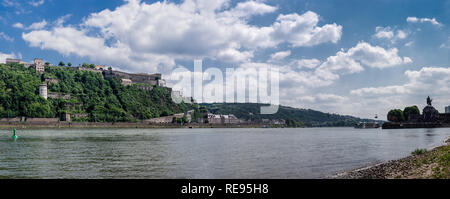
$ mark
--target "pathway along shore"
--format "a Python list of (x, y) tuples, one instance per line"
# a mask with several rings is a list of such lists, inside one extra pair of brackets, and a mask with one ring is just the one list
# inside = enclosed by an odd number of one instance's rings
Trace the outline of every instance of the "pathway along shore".
[(448, 139), (443, 146), (436, 147), (429, 151), (417, 155), (413, 155), (397, 160), (395, 160), (373, 166), (339, 174), (330, 177), (334, 179), (450, 179), (450, 139)]

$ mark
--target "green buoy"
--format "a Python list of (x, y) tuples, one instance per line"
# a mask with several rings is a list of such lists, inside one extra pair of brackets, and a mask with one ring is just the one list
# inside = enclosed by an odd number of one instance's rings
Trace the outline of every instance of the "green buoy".
[(14, 133), (12, 137), (14, 140), (19, 138), (18, 137), (16, 134), (16, 129), (14, 129)]

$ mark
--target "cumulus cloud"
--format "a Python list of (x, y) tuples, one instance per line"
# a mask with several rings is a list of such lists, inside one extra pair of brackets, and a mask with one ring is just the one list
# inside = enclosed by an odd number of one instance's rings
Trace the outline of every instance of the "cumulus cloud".
[(369, 95), (383, 95), (406, 94), (420, 94), (422, 93), (430, 95), (431, 94), (440, 96), (441, 94), (450, 95), (450, 68), (436, 67), (425, 67), (418, 71), (414, 71), (408, 70), (403, 74), (408, 78), (408, 82), (402, 85), (397, 85), (381, 87), (373, 87), (357, 89), (351, 91), (351, 94), (360, 95), (358, 96)]
[[(165, 71), (175, 66), (175, 60), (182, 59), (189, 59), (208, 58), (231, 62), (248, 62), (253, 56), (255, 50), (267, 48), (272, 48), (284, 43), (294, 46), (311, 46), (328, 42), (335, 43), (340, 40), (342, 32), (342, 26), (335, 24), (327, 24), (319, 26), (319, 17), (316, 13), (309, 11), (301, 15), (295, 13), (286, 15), (280, 14), (272, 25), (262, 27), (248, 24), (247, 19), (252, 16), (265, 14), (274, 12), (277, 8), (258, 1), (250, 1), (238, 3), (235, 7), (230, 7), (230, 0), (213, 1), (205, 0), (186, 0), (180, 3), (174, 3), (166, 1), (149, 4), (138, 0), (131, 0), (113, 10), (107, 9), (97, 13), (93, 13), (78, 26), (57, 26), (47, 30), (38, 30), (23, 34), (23, 39), (33, 46), (57, 51), (64, 54), (71, 54), (86, 57), (107, 64), (112, 64), (124, 70), (154, 72), (161, 70)], [(86, 42), (78, 41), (72, 38), (81, 38), (96, 41), (89, 45), (79, 44)], [(61, 40), (67, 46), (73, 47), (73, 49), (62, 48)]]
[(275, 53), (271, 55), (271, 60), (282, 60), (287, 57), (291, 55), (291, 51), (289, 50), (287, 51), (282, 51)]
[(402, 57), (398, 55), (398, 50), (395, 48), (387, 49), (377, 46), (373, 46), (365, 42), (359, 42), (357, 45), (346, 51), (342, 50), (336, 53), (336, 55), (328, 57), (324, 62), (317, 59), (303, 59), (291, 61), (289, 64), (281, 65), (271, 64), (275, 67), (280, 68), (280, 85), (287, 87), (295, 87), (314, 88), (328, 86), (337, 80), (343, 75), (358, 73), (364, 71), (365, 67), (377, 68), (381, 69), (398, 66), (411, 63), (412, 59), (408, 57)]
[(273, 26), (274, 31), (272, 33), (273, 38), (277, 40), (284, 40), (290, 43), (294, 46), (311, 46), (327, 42), (337, 43), (340, 39), (342, 34), (342, 26), (335, 24), (328, 24), (321, 27), (317, 26), (319, 20), (319, 16), (313, 12), (309, 11), (301, 15), (295, 13), (286, 15), (281, 14), (277, 19)]
[(34, 23), (30, 25), (27, 29), (32, 30), (36, 30), (43, 29), (47, 24), (46, 20), (42, 20), (44, 21)]
[(385, 28), (381, 27), (376, 27), (376, 34), (374, 36), (377, 38), (383, 38), (390, 39), (394, 37), (394, 32), (388, 27)]
[(300, 59), (302, 60), (297, 60), (295, 64), (299, 69), (305, 68), (312, 69), (318, 66), (321, 62), (320, 60), (316, 59)]
[(411, 17), (407, 17), (407, 22), (412, 23), (424, 23), (426, 22), (439, 27), (439, 26), (443, 26), (444, 25), (439, 22), (434, 18), (423, 18)]
[(320, 76), (322, 79), (331, 81), (338, 79), (340, 74), (350, 74), (360, 72), (364, 70), (363, 65), (374, 68), (384, 68), (398, 66), (404, 64), (412, 63), (412, 59), (408, 57), (403, 57), (403, 58), (398, 55), (398, 49), (395, 48), (387, 49), (377, 46), (373, 46), (368, 43), (364, 42), (359, 42), (356, 46), (351, 48), (346, 52), (342, 50), (338, 52), (335, 56), (328, 57), (326, 61), (319, 66), (316, 71), (316, 74)]
[(231, 17), (239, 17), (248, 18), (251, 16), (258, 15), (262, 15), (276, 11), (277, 9), (276, 7), (265, 4), (260, 2), (252, 1), (249, 1), (245, 2), (240, 2), (232, 9), (219, 14), (222, 16)]
[(48, 24), (46, 20), (43, 20), (39, 22), (32, 23), (30, 26), (26, 27), (21, 23), (17, 23), (13, 24), (13, 27), (21, 29), (30, 30), (37, 30), (44, 29), (47, 25)]
[(25, 28), (23, 27), (25, 26), (21, 23), (16, 23), (12, 25), (14, 26), (13, 27), (21, 29)]
[(390, 27), (382, 27), (378, 26), (375, 30), (376, 33), (372, 36), (378, 39), (384, 39), (388, 40), (392, 43), (394, 43), (398, 41), (398, 40), (402, 40), (407, 38), (408, 34), (406, 31), (402, 30), (397, 30), (393, 29)]

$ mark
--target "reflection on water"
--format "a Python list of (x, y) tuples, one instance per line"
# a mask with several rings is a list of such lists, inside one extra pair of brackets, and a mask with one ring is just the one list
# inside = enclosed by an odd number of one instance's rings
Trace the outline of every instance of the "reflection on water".
[(19, 139), (15, 141), (12, 140), (10, 131), (0, 131), (0, 178), (320, 178), (340, 172), (407, 156), (417, 148), (429, 148), (440, 145), (450, 134), (450, 129), (410, 129), (394, 130), (337, 128), (313, 128), (309, 129), (158, 129), (58, 130), (28, 130), (18, 131)]

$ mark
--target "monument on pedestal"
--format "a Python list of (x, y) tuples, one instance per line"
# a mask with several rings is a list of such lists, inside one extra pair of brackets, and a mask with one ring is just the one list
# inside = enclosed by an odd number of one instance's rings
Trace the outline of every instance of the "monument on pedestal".
[(439, 113), (438, 112), (432, 105), (432, 100), (428, 95), (427, 101), (427, 105), (423, 110), (423, 121), (426, 122), (436, 122), (438, 119), (438, 117), (437, 117)]

